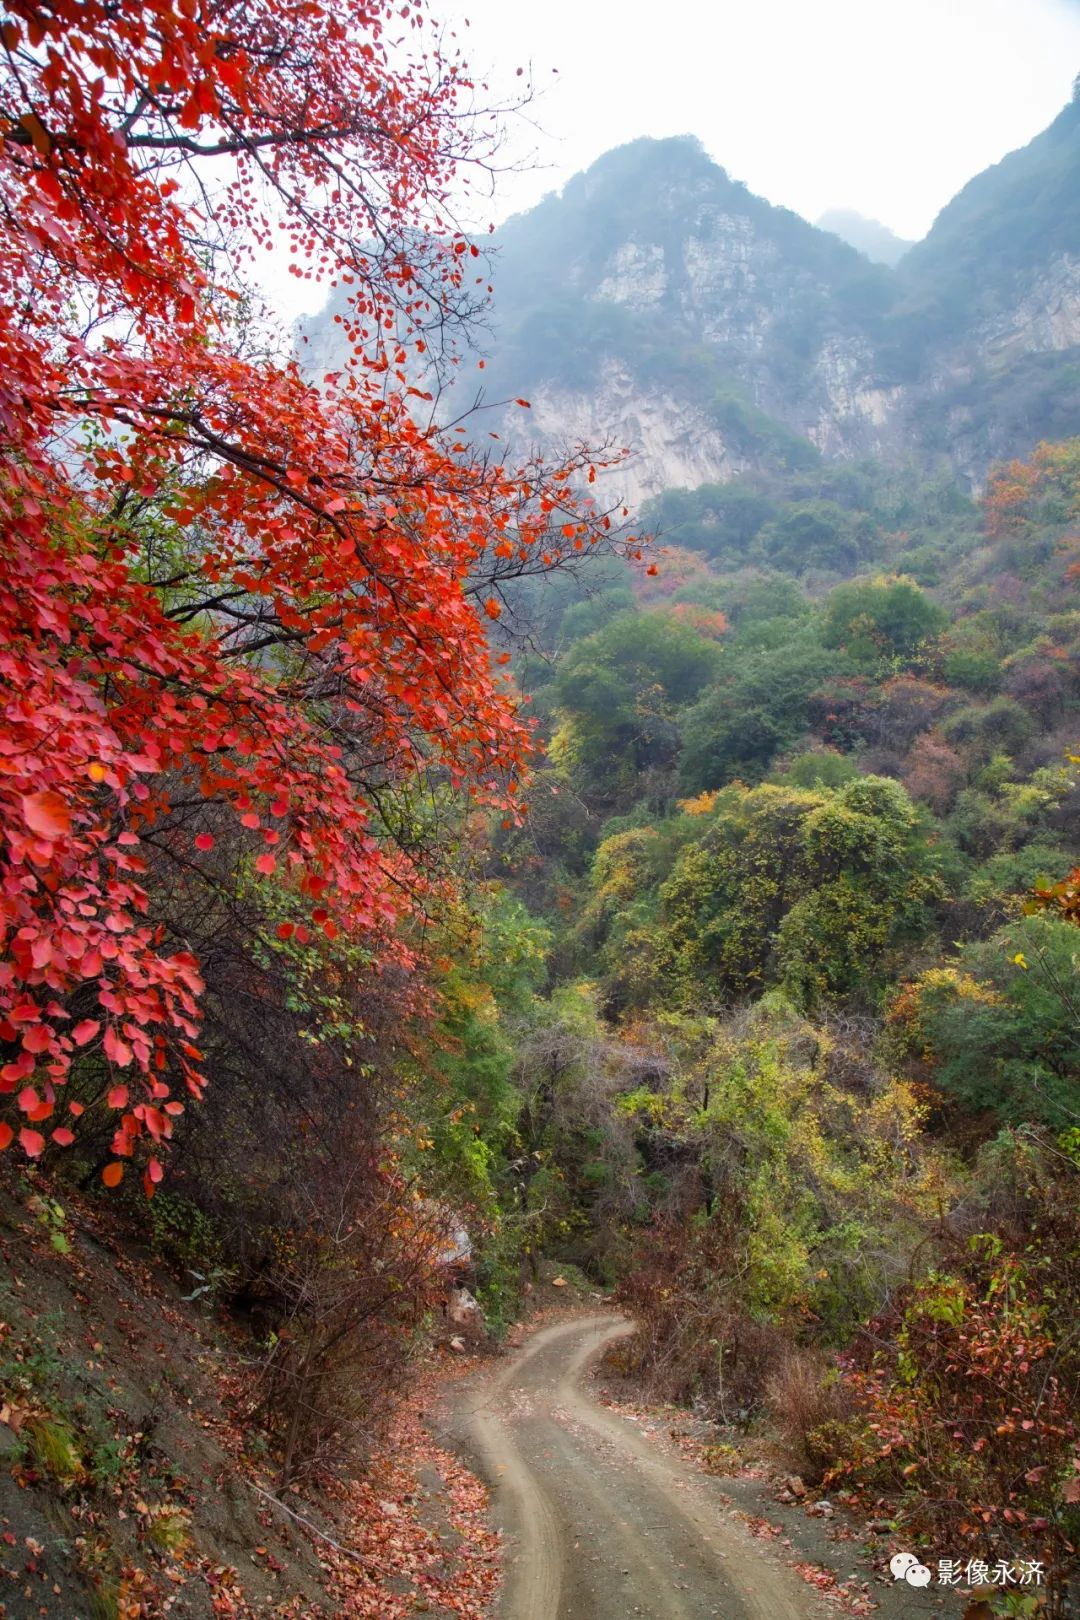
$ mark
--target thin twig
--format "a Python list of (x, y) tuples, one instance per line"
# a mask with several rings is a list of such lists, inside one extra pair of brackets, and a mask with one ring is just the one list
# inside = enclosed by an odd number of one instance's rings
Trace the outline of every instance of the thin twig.
[(252, 1481), (248, 1481), (252, 1489), (273, 1505), (280, 1509), (297, 1522), (319, 1537), (345, 1556), (361, 1557), (359, 1550), (343, 1546), (319, 1528), (311, 1521), (298, 1513)]

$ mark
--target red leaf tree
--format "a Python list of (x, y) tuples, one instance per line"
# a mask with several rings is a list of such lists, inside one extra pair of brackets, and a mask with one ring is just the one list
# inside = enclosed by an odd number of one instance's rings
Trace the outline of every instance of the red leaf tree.
[[(183, 1089), (200, 1094), (199, 962), (156, 922), (147, 856), (200, 872), (225, 817), (240, 831), (250, 872), (284, 886), (300, 928), (361, 930), (386, 942), (438, 877), (422, 848), (395, 836), (379, 805), (393, 784), (420, 778), (515, 813), (531, 732), (486, 640), (508, 581), (570, 564), (589, 544), (615, 544), (610, 519), (574, 489), (595, 482), (595, 463), (583, 446), (560, 465), (502, 466), (428, 424), (434, 407), (419, 379), (447, 330), (474, 310), (488, 290), (477, 250), (450, 223), (450, 187), (463, 164), (489, 162), (490, 126), (472, 112), (474, 90), (462, 62), (428, 47), (421, 8), (315, 0), (14, 1), (0, 35), (0, 669), (5, 717), (0, 735), (0, 1038), (6, 1044), (0, 1079), (27, 1154), (70, 1137), (61, 1091), (76, 1051), (100, 1044), (110, 1078), (103, 1103), (119, 1111), (114, 1153), (168, 1138)], [(315, 384), (291, 361), (269, 358), (245, 310), (243, 256), (276, 243), (299, 273), (348, 281), (350, 363)]]

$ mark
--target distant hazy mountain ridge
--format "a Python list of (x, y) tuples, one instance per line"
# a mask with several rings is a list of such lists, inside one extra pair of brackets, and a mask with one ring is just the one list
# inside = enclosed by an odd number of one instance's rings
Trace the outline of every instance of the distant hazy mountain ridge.
[[(509, 220), (499, 234), (486, 395), (491, 401), (524, 394), (533, 402), (528, 429), (541, 440), (612, 437), (637, 453), (620, 480), (632, 500), (675, 486), (719, 482), (755, 466), (866, 456), (949, 463), (976, 484), (995, 458), (1026, 452), (1038, 438), (1080, 432), (1080, 105), (1074, 100), (1039, 138), (971, 181), (943, 211), (925, 240), (909, 248), (876, 222), (831, 215), (824, 230), (754, 195), (715, 164), (693, 138), (641, 139), (609, 153), (531, 211)], [(329, 315), (309, 324), (312, 356), (320, 366), (334, 350)]]
[(816, 222), (818, 228), (835, 234), (872, 261), (893, 267), (914, 243), (901, 238), (878, 220), (869, 218), (854, 210), (832, 209), (823, 213)]

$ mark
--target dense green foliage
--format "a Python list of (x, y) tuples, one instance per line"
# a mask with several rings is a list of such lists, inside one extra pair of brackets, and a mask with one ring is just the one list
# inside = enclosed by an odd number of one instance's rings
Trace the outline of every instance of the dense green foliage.
[(555, 697), (572, 726), (572, 741), (567, 744), (577, 757), (609, 770), (616, 779), (629, 769), (631, 780), (651, 765), (670, 758), (674, 744), (673, 720), (675, 712), (696, 696), (718, 668), (722, 657), (717, 645), (698, 634), (692, 626), (662, 614), (639, 615), (631, 611), (614, 616), (609, 623), (568, 650), (556, 680)]
[[(980, 511), (945, 479), (928, 485), (869, 466), (764, 475), (661, 496), (651, 510), (670, 545), (647, 575), (608, 573), (582, 603), (549, 604), (545, 628), (555, 671), (520, 658), (551, 745), (525, 828), (498, 833), (498, 873), (548, 927), (547, 986), (518, 1016), (516, 1164), (509, 1226), (617, 1288), (641, 1325), (629, 1359), (669, 1395), (704, 1400), (725, 1421), (767, 1413), (808, 1475), (839, 1468), (862, 1489), (904, 1494), (912, 1534), (968, 1537), (956, 1500), (979, 1503), (993, 1543), (1015, 1555), (1043, 1544), (1029, 1526), (1048, 1501), (1041, 1473), (1029, 1491), (1008, 1495), (1007, 1402), (1035, 1401), (1033, 1381), (1003, 1379), (989, 1406), (978, 1368), (1028, 1347), (1060, 1415), (1080, 1385), (1075, 1356), (1048, 1366), (1054, 1336), (1080, 1305), (1072, 1270), (1055, 1294), (1023, 1229), (1027, 1209), (1053, 1247), (1076, 1192), (1080, 1073), (1080, 940), (1069, 905), (1080, 846), (1075, 740), (1080, 733), (1080, 570), (1071, 526), (1080, 507), (1077, 447), (1065, 446), (1001, 471)], [(922, 1493), (880, 1456), (876, 1436), (909, 1419), (934, 1439)], [(1038, 1453), (1050, 1470), (1066, 1467), (1058, 1417), (1031, 1417)], [(926, 1312), (955, 1333), (952, 1383), (943, 1380)], [(944, 1391), (969, 1416), (978, 1467), (948, 1426)], [(1008, 1287), (1025, 1312), (998, 1333), (992, 1303)]]
[(1048, 917), (1032, 917), (1006, 925), (985, 940), (973, 940), (960, 950), (956, 967), (930, 969), (899, 997), (891, 1015), (905, 1049), (916, 1053), (931, 1069), (942, 1088), (965, 1109), (990, 1112), (1016, 1123), (1036, 1117), (1063, 1129), (1075, 1124), (1080, 1074), (1080, 986), (1077, 974), (1077, 941), (1075, 925)]

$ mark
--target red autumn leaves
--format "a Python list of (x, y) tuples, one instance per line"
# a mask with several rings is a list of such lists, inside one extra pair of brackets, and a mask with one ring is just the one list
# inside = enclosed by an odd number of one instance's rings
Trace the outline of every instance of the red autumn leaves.
[[(461, 444), (418, 425), (407, 362), (470, 296), (476, 256), (454, 232), (426, 230), (478, 136), (460, 111), (470, 83), (461, 62), (390, 42), (402, 20), (382, 2), (357, 15), (323, 0), (150, 0), (139, 8), (60, 0), (48, 10), (17, 0), (1, 32), (0, 209), (0, 802), (0, 1092), (11, 1100), (0, 1147), (17, 1139), (31, 1158), (75, 1139), (71, 1125), (88, 1107), (118, 1114), (106, 1183), (118, 1184), (124, 1160), (147, 1154), (144, 1184), (152, 1191), (175, 1119), (205, 1085), (198, 1035), (199, 963), (155, 917), (155, 872), (192, 886), (238, 872), (278, 884), (276, 938), (327, 947), (343, 932), (399, 956), (398, 923), (439, 878), (430, 859), (392, 838), (372, 795), (425, 779), (516, 816), (532, 741), (512, 686), (491, 660), (485, 629), (504, 612), (499, 580), (551, 567), (610, 534), (610, 521), (572, 494), (576, 473), (596, 477), (586, 451), (557, 468), (471, 463)], [(219, 248), (280, 240), (275, 212), (296, 258), (352, 278), (354, 362), (318, 391), (288, 362), (256, 358), (233, 314), (243, 289), (228, 280)], [(178, 174), (222, 161), (213, 212), (188, 208)], [(376, 219), (381, 248), (361, 250)], [(256, 181), (277, 193), (268, 209)], [(89, 339), (80, 308), (95, 311)]]

